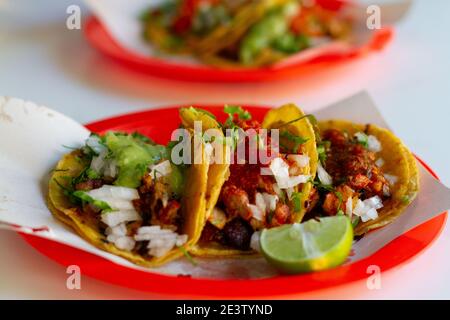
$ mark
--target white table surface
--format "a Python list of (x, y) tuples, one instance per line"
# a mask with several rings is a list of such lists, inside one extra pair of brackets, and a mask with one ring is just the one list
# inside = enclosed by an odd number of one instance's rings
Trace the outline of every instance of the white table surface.
[[(450, 172), (448, 162), (450, 155), (449, 141), (450, 97), (450, 44), (448, 40), (450, 0), (417, 0), (408, 17), (398, 26), (395, 41), (382, 53), (303, 78), (267, 84), (194, 84), (158, 79), (125, 69), (104, 58), (88, 46), (80, 31), (70, 31), (65, 28), (66, 7), (80, 2), (76, 0), (43, 1), (0, 0), (0, 95), (15, 96), (49, 106), (83, 123), (109, 116), (152, 107), (180, 103), (254, 103), (278, 105), (284, 102), (296, 102), (306, 110), (311, 111), (361, 90), (368, 90), (397, 134), (436, 171), (446, 185), (450, 185)], [(0, 298), (38, 299), (111, 299), (162, 298), (156, 295), (122, 288), (86, 277), (82, 277), (82, 290), (66, 290), (66, 273), (64, 268), (35, 251), (15, 234), (7, 231), (0, 231)], [(298, 298), (342, 298), (357, 299), (402, 298), (437, 299), (450, 298), (450, 227), (447, 226), (439, 239), (417, 259), (398, 269), (382, 274), (382, 290), (370, 291), (362, 282), (300, 296)], [(87, 15), (87, 10), (82, 6), (82, 14)]]

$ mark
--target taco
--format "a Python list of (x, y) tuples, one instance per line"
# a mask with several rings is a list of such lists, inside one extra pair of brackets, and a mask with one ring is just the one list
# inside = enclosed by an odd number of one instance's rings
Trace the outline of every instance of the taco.
[(414, 157), (407, 147), (390, 131), (371, 124), (363, 125), (341, 120), (332, 120), (319, 123), (321, 139), (318, 144), (319, 161), (315, 187), (310, 195), (311, 206), (305, 218), (320, 216), (347, 215), (351, 220), (354, 227), (355, 235), (362, 235), (373, 229), (381, 227), (391, 222), (401, 214), (404, 210), (415, 198), (419, 189), (419, 179), (418, 168)]
[(171, 145), (165, 146), (156, 144), (148, 138), (137, 133), (129, 134), (114, 132), (108, 132), (104, 135), (91, 134), (84, 146), (65, 155), (56, 166), (49, 183), (48, 205), (54, 216), (70, 227), (83, 238), (98, 248), (124, 258), (136, 264), (149, 267), (158, 266), (186, 254), (189, 247), (198, 241), (204, 219), (207, 176), (208, 165), (206, 161), (204, 143), (197, 148), (202, 160), (199, 164), (183, 165), (175, 165), (169, 156)]
[[(315, 133), (309, 120), (295, 105), (287, 105), (277, 109), (269, 111), (262, 124), (251, 117), (250, 113), (237, 106), (225, 106), (224, 111), (229, 115), (222, 127), (226, 131), (225, 140), (232, 143), (229, 172), (220, 176), (208, 175), (208, 188), (214, 187), (218, 192), (217, 202), (211, 202), (211, 211), (204, 223), (200, 239), (189, 251), (195, 255), (206, 257), (235, 256), (251, 255), (256, 253), (255, 248), (260, 230), (301, 221), (306, 211), (310, 192), (317, 165), (317, 158)], [(266, 159), (261, 159), (261, 152), (266, 155)], [(272, 131), (262, 129), (278, 129)]]
[(145, 39), (160, 51), (171, 54), (191, 55), (209, 65), (224, 68), (242, 68), (268, 66), (284, 58), (316, 45), (329, 41), (349, 38), (351, 27), (350, 19), (335, 11), (329, 10), (322, 5), (299, 0), (188, 0), (184, 1), (172, 0), (150, 9), (143, 16), (143, 26)]

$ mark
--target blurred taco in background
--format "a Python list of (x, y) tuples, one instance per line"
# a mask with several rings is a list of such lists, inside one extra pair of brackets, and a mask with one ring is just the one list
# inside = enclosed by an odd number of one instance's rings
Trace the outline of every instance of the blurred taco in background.
[[(228, 174), (223, 175), (219, 178), (209, 175), (207, 179), (213, 179), (216, 188), (220, 187), (217, 201), (211, 204), (211, 210), (205, 221), (199, 242), (189, 250), (195, 255), (205, 257), (238, 256), (255, 254), (259, 242), (258, 238), (260, 230), (301, 221), (306, 211), (310, 192), (318, 160), (316, 149), (315, 132), (308, 118), (300, 109), (293, 105), (288, 105), (269, 111), (262, 123), (252, 118), (251, 114), (239, 106), (226, 105), (224, 111), (228, 114), (228, 118), (222, 126), (226, 133), (226, 138), (233, 143)], [(260, 151), (266, 155), (265, 162), (260, 157)], [(243, 155), (239, 151), (243, 149), (245, 151)], [(278, 129), (273, 131), (263, 129)]]
[(189, 246), (198, 241), (203, 224), (208, 165), (205, 158), (205, 149), (203, 144), (197, 149), (203, 160), (200, 164), (184, 165), (175, 165), (169, 156), (172, 145), (165, 146), (156, 144), (148, 138), (137, 133), (130, 134), (115, 132), (108, 132), (103, 135), (92, 134), (87, 140), (84, 146), (65, 155), (58, 163), (49, 183), (48, 205), (54, 216), (71, 227), (83, 238), (98, 248), (104, 250), (140, 265), (150, 267), (158, 266), (186, 254)]
[(419, 188), (419, 179), (418, 168), (414, 157), (407, 147), (390, 131), (371, 124), (366, 125), (358, 124), (343, 120), (332, 120), (319, 123), (321, 138), (317, 147), (319, 156), (318, 169), (313, 191), (310, 196), (311, 205), (305, 219), (323, 216), (345, 215), (350, 218), (355, 230), (355, 235), (362, 235), (373, 229), (381, 227), (391, 222), (403, 212), (416, 196)]
[(310, 1), (292, 0), (172, 0), (146, 11), (143, 16), (143, 24), (145, 39), (159, 50), (166, 53), (190, 55), (195, 57), (207, 64), (224, 68), (255, 67), (268, 66), (284, 58), (301, 51), (334, 40), (348, 38), (351, 30), (351, 20), (338, 12), (329, 10), (320, 5)]

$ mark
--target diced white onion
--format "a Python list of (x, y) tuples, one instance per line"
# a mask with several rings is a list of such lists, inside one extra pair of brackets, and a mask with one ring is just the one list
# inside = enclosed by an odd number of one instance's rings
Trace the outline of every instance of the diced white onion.
[(86, 141), (86, 145), (90, 147), (92, 149), (98, 154), (99, 154), (105, 151), (106, 150), (107, 152), (107, 149), (101, 142), (98, 136), (90, 136)]
[(267, 193), (263, 193), (262, 196), (263, 196), (266, 208), (267, 210), (268, 208), (269, 212), (273, 212), (276, 208), (277, 203), (279, 199), (280, 198), (276, 195), (274, 195)]
[(299, 168), (303, 168), (309, 165), (310, 160), (309, 156), (305, 155), (291, 154), (286, 157), (290, 160), (295, 161), (295, 162)]
[(167, 205), (169, 200), (169, 196), (167, 192), (164, 192), (161, 199), (163, 207), (164, 209)]
[(384, 159), (380, 158), (376, 160), (375, 164), (379, 167), (380, 167), (380, 168), (384, 166), (385, 162)]
[(145, 226), (138, 229), (137, 233), (134, 237), (134, 240), (139, 241), (149, 241), (147, 248), (149, 249), (148, 254), (155, 257), (160, 257), (165, 255), (176, 246), (181, 246), (186, 243), (188, 239), (188, 235), (180, 235), (173, 231), (168, 229), (163, 229), (159, 226)]
[(319, 179), (322, 184), (327, 185), (332, 185), (333, 183), (333, 179), (323, 167), (321, 163), (319, 161), (317, 173)]
[(379, 217), (378, 216), (377, 210), (382, 209), (383, 205), (381, 198), (377, 196), (362, 201), (358, 199), (358, 201), (353, 211), (354, 214), (360, 217), (363, 222), (366, 222), (370, 220), (375, 220)]
[(104, 185), (100, 188), (91, 190), (88, 193), (92, 198), (101, 200), (104, 198), (117, 198), (123, 200), (127, 200), (131, 201), (132, 200), (139, 199), (139, 195), (137, 190), (132, 188), (116, 186), (108, 185)]
[(134, 210), (123, 210), (119, 211), (116, 211), (104, 213), (101, 215), (101, 219), (104, 223), (110, 227), (112, 227), (116, 226), (121, 223), (126, 222), (134, 221), (138, 221), (142, 219), (138, 213)]
[(383, 208), (383, 205), (382, 200), (379, 196), (376, 196), (372, 197), (363, 201), (363, 203), (367, 206), (371, 208), (373, 208), (377, 210)]
[(118, 173), (117, 162), (113, 159), (112, 159), (106, 163), (104, 169), (103, 174), (108, 177), (114, 178), (116, 177)]
[(391, 186), (393, 186), (397, 183), (398, 179), (398, 177), (393, 175), (388, 174), (384, 174), (384, 176)]
[(255, 204), (262, 212), (266, 212), (266, 203), (263, 194), (259, 193), (256, 193), (255, 198)]
[(116, 198), (104, 197), (100, 198), (96, 198), (109, 204), (110, 207), (114, 210), (134, 210), (134, 208), (133, 203), (129, 200), (124, 200)]
[(220, 229), (223, 229), (227, 221), (227, 218), (225, 212), (221, 209), (215, 206), (212, 211), (211, 215), (208, 217), (208, 221), (214, 225), (216, 227)]
[(156, 177), (156, 179), (169, 175), (172, 171), (171, 165), (169, 160), (165, 160), (155, 165), (151, 165), (150, 168), (151, 171), (150, 172), (151, 177)]
[(108, 153), (108, 150), (103, 150), (105, 151), (101, 151), (98, 155), (93, 157), (90, 165), (90, 169), (100, 174), (102, 173), (106, 164), (106, 163), (105, 159)]
[(305, 183), (309, 181), (311, 177), (310, 175), (297, 175), (299, 176), (288, 177), (290, 178), (286, 180), (285, 184), (285, 188), (292, 188), (300, 184), (301, 184)]
[(126, 236), (127, 233), (127, 229), (125, 223), (121, 223), (116, 226), (112, 227), (108, 227), (105, 232), (107, 236), (111, 235), (120, 236)]
[(294, 187), (299, 184), (308, 182), (311, 176), (308, 175), (302, 175), (290, 177), (289, 174), (289, 167), (287, 163), (283, 159), (279, 158), (274, 158), (269, 166), (271, 170), (280, 189), (285, 189)]
[(135, 244), (135, 240), (131, 237), (127, 236), (117, 238), (114, 242), (114, 245), (118, 248), (122, 250), (130, 251), (134, 248)]
[(252, 234), (250, 242), (250, 248), (254, 250), (255, 251), (259, 252), (261, 251), (260, 246), (260, 233), (261, 232), (257, 231)]
[(284, 180), (288, 178), (289, 178), (289, 167), (287, 163), (282, 159), (278, 157), (271, 161), (269, 168), (271, 169), (272, 173), (277, 181), (281, 189), (282, 187), (278, 181), (279, 180)]
[(363, 222), (365, 222), (371, 220), (376, 220), (378, 218), (378, 214), (376, 209), (374, 208), (372, 208), (367, 211), (366, 215), (365, 215), (361, 218)]
[(248, 207), (250, 210), (252, 214), (252, 217), (256, 219), (256, 220), (263, 221), (264, 219), (265, 212), (259, 208), (259, 207), (255, 205), (249, 204)]
[(353, 200), (350, 196), (346, 202), (346, 214), (350, 219), (352, 218), (353, 206)]
[(369, 135), (368, 138), (368, 150), (374, 152), (380, 152), (382, 149), (381, 143), (380, 142), (375, 136), (371, 135)]

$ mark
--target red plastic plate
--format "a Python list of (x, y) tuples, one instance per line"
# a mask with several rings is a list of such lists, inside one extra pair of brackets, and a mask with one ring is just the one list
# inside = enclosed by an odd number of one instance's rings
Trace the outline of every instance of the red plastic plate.
[[(79, 265), (84, 274), (104, 281), (126, 287), (154, 293), (197, 297), (234, 298), (264, 298), (293, 295), (349, 283), (367, 278), (366, 268), (371, 265), (377, 265), (385, 272), (399, 266), (415, 257), (426, 249), (439, 235), (445, 225), (447, 214), (443, 214), (411, 230), (384, 247), (376, 253), (363, 260), (327, 271), (293, 276), (279, 276), (267, 279), (243, 280), (222, 280), (200, 279), (185, 277), (169, 276), (136, 270), (121, 266), (97, 256), (59, 243), (29, 235), (22, 235), (34, 248), (50, 258), (65, 266), (74, 264)], [(129, 114), (95, 122), (87, 125), (90, 130), (100, 133), (107, 130), (138, 131), (153, 138), (160, 143), (166, 143), (169, 139), (172, 131), (179, 126), (178, 106)], [(251, 112), (255, 119), (261, 120), (267, 111), (269, 107), (245, 107)], [(225, 120), (220, 106), (198, 106), (218, 115), (219, 120)], [(437, 176), (422, 162), (429, 172)]]
[[(337, 63), (360, 57), (370, 52), (382, 50), (390, 41), (393, 36), (393, 29), (389, 27), (374, 31), (371, 38), (364, 45), (352, 47), (345, 51), (337, 51), (331, 48), (319, 52), (309, 59), (290, 64), (282, 64), (270, 67), (248, 69), (244, 70), (240, 69), (220, 69), (202, 65), (190, 65), (135, 53), (120, 46), (111, 36), (97, 18), (89, 16), (84, 27), (85, 36), (93, 47), (114, 60), (130, 68), (156, 76), (166, 78), (187, 81), (218, 82), (251, 82), (268, 81), (310, 74), (319, 69), (323, 69)], [(348, 3), (341, 0), (320, 0), (321, 5), (332, 10), (339, 10)]]

